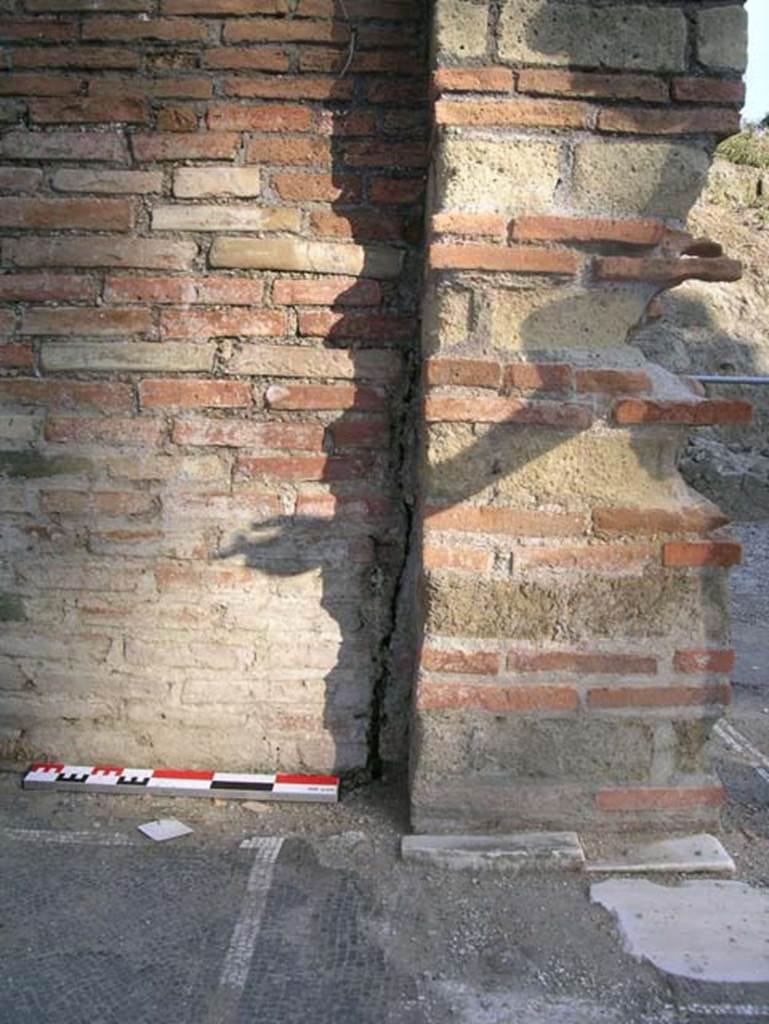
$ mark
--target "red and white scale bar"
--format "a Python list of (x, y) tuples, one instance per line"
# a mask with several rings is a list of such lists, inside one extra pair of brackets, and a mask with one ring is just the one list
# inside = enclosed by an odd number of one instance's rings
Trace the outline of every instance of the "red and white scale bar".
[(23, 775), (22, 786), (27, 789), (37, 788), (106, 793), (145, 793), (164, 796), (197, 796), (272, 801), (337, 802), (339, 779), (333, 776), (290, 774), (256, 774), (135, 768), (107, 765), (78, 766), (61, 763), (36, 763)]

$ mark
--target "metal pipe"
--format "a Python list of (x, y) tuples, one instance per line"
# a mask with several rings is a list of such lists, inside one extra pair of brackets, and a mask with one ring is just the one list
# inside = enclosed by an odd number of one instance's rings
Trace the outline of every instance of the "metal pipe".
[(769, 385), (769, 376), (735, 376), (701, 375), (694, 375), (688, 374), (687, 376), (694, 380), (704, 384), (723, 384), (746, 385)]

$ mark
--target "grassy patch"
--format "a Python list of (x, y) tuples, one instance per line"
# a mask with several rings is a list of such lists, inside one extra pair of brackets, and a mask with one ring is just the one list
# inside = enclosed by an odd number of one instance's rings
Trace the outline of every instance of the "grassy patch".
[(735, 164), (760, 168), (769, 167), (769, 132), (763, 131), (746, 130), (723, 141), (718, 147), (717, 152), (726, 159)]

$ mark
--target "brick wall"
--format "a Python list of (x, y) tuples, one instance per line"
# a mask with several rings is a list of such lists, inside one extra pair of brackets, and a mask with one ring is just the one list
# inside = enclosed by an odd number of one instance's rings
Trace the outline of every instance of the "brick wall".
[(735, 280), (741, 269), (713, 241), (692, 239), (683, 231), (688, 210), (702, 187), (716, 140), (738, 129), (745, 55), (745, 17), (740, 4), (717, 2), (602, 2), (436, 0), (433, 88), (436, 129), (424, 341), (424, 449), (421, 482), (423, 640), (415, 704), (411, 767), (413, 822), (417, 830), (506, 830), (535, 826), (573, 827), (712, 823), (722, 794), (717, 781), (704, 774), (703, 746), (729, 698), (728, 567), (739, 559), (739, 547), (722, 534), (726, 518), (685, 486), (675, 468), (676, 453), (692, 425), (745, 422), (751, 411), (744, 403), (706, 400), (689, 384), (648, 363), (632, 342), (636, 326), (657, 312), (656, 295), (688, 278)]
[[(229, 767), (355, 770), (376, 760), (390, 673), (387, 654), (409, 515), (400, 468), (408, 441), (408, 398), (417, 338), (427, 106), (422, 3), (390, 0), (21, 0), (4, 6), (5, 69), (0, 86), (0, 224), (4, 233), (0, 287), (3, 558), (0, 583), (1, 755)], [(385, 757), (402, 758), (406, 732), (403, 700), (391, 702)]]

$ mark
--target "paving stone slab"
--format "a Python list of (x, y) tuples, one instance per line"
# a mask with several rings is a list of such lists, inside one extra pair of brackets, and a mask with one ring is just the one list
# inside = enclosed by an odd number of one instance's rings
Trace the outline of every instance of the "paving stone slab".
[(402, 858), (406, 861), (456, 869), (491, 870), (510, 872), (545, 870), (581, 870), (585, 860), (583, 849), (576, 832), (528, 832), (505, 835), (415, 835), (403, 837), (401, 847)]
[(585, 871), (591, 873), (701, 873), (706, 873), (733, 876), (736, 869), (734, 862), (720, 841), (714, 836), (705, 833), (690, 836), (670, 838), (644, 843), (630, 844), (613, 856), (601, 860), (589, 861), (585, 864)]

